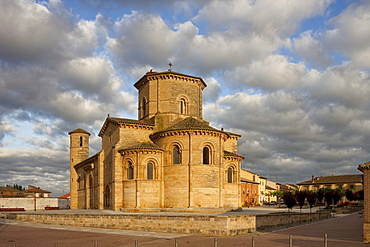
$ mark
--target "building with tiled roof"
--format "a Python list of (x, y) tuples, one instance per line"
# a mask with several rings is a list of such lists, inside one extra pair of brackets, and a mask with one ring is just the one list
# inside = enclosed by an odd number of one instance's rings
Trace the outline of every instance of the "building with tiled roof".
[(28, 186), (28, 190), (27, 188), (24, 192), (28, 194), (30, 194), (36, 197), (50, 197), (50, 195), (52, 192), (40, 189), (40, 188), (35, 186), (29, 185)]
[(212, 127), (202, 117), (202, 91), (207, 86), (202, 78), (191, 76), (170, 71), (164, 72), (149, 72), (140, 79), (134, 85), (138, 92), (138, 120), (107, 116), (98, 135), (102, 141), (102, 150), (89, 157), (89, 139), (90, 133), (80, 128), (70, 132), (70, 202), (71, 209), (81, 209), (85, 208), (108, 209), (127, 211), (145, 211), (166, 209), (194, 211), (204, 209), (222, 209), (229, 210), (237, 208), (241, 205), (241, 192), (240, 165), (243, 158), (237, 151), (237, 141), (240, 135)]
[(299, 189), (299, 187), (298, 186), (293, 184), (288, 184), (289, 183), (285, 184), (281, 184), (280, 186), (280, 190), (284, 192), (287, 191), (294, 191)]
[(279, 190), (275, 182), (269, 181), (264, 177), (250, 171), (241, 168), (240, 177), (241, 175), (242, 201), (244, 202), (244, 206), (255, 206), (262, 205), (268, 202), (272, 199), (269, 194), (268, 187), (268, 183), (275, 183), (275, 185), (270, 186), (275, 186), (273, 190)]
[(361, 174), (357, 174), (353, 175), (345, 175), (317, 177), (312, 176), (311, 180), (304, 181), (297, 184), (299, 186), (299, 190), (311, 190), (316, 191), (320, 189), (321, 188), (329, 188), (334, 189), (338, 188), (346, 190), (348, 189), (358, 191), (363, 189), (363, 175)]
[(24, 197), (25, 195), (24, 191), (22, 191), (12, 187), (8, 187), (8, 186), (6, 187), (0, 187), (0, 197)]

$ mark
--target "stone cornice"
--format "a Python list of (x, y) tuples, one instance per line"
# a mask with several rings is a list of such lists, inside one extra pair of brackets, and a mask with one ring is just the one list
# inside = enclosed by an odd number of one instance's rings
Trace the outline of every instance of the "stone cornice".
[(136, 153), (145, 154), (159, 154), (164, 152), (163, 150), (155, 149), (123, 149), (125, 150), (121, 150), (117, 151), (121, 154), (121, 156), (132, 154), (138, 154)]
[(108, 117), (104, 123), (98, 135), (99, 137), (103, 136), (105, 132), (108, 127), (109, 123), (117, 125), (124, 128), (140, 129), (149, 130), (154, 130), (154, 125), (146, 123), (140, 122), (140, 120), (136, 120), (119, 118), (114, 118)]
[(165, 80), (170, 79), (178, 81), (182, 81), (196, 83), (202, 85), (202, 89), (203, 89), (207, 86), (203, 80), (202, 78), (183, 74), (171, 71), (167, 71), (163, 72), (149, 72), (146, 74), (133, 85), (138, 89), (140, 88), (148, 82), (150, 81), (159, 80)]
[(171, 136), (175, 136), (188, 135), (190, 132), (190, 135), (198, 136), (201, 135), (208, 135), (210, 136), (223, 138), (225, 140), (229, 137), (227, 133), (215, 130), (216, 131), (208, 130), (167, 130), (169, 131), (165, 131), (154, 133), (151, 136), (150, 134), (150, 138), (152, 141)]
[(240, 156), (224, 156), (223, 158), (224, 160), (233, 161), (240, 161), (244, 159), (244, 157)]

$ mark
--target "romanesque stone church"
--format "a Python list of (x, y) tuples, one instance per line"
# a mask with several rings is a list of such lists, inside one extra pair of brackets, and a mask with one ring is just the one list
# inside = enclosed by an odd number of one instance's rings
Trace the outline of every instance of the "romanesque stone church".
[(202, 120), (202, 92), (206, 85), (202, 78), (191, 76), (170, 71), (163, 72), (148, 72), (133, 85), (138, 91), (138, 120), (113, 117), (107, 117), (99, 133), (102, 141), (101, 151), (89, 157), (89, 133), (80, 128), (69, 132), (70, 138), (70, 201), (71, 209), (111, 209), (117, 211), (146, 211), (175, 210), (195, 211), (203, 209), (231, 209), (239, 207), (241, 202), (240, 185), (240, 168), (243, 157), (237, 153), (237, 140), (241, 136), (211, 127), (208, 122)]

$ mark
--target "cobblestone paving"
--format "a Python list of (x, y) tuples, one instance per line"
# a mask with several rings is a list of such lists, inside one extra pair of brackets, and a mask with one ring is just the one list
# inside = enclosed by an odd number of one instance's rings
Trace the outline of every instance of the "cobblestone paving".
[(135, 241), (137, 241), (137, 246), (164, 247), (175, 246), (175, 240), (179, 247), (185, 246), (192, 247), (215, 246), (216, 241), (218, 247), (223, 247), (252, 246), (252, 238), (255, 247), (278, 246), (289, 247), (289, 237), (292, 236), (293, 246), (311, 247), (324, 246), (324, 234), (328, 235), (328, 246), (345, 247), (368, 246), (362, 243), (362, 227), (363, 221), (362, 214), (356, 213), (348, 215), (338, 215), (334, 218), (310, 224), (278, 230), (273, 232), (259, 232), (248, 234), (229, 237), (197, 236), (178, 234), (146, 232), (121, 230), (53, 225), (38, 224), (25, 222), (5, 220), (0, 218), (0, 247), (19, 247), (24, 246), (31, 247), (35, 246), (40, 247), (48, 246), (52, 247), (73, 246), (83, 247), (124, 246), (135, 246)]

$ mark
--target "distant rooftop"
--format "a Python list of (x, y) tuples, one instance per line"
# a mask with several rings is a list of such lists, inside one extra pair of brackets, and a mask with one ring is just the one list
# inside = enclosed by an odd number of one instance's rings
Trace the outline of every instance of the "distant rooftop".
[(52, 192), (40, 189), (40, 188), (35, 186), (29, 185), (27, 190), (23, 191), (26, 193), (52, 193)]
[(322, 184), (332, 184), (351, 183), (362, 183), (363, 177), (362, 173), (357, 175), (344, 175), (334, 176), (316, 177), (312, 177), (312, 179), (302, 182), (298, 183), (298, 185), (303, 185)]

